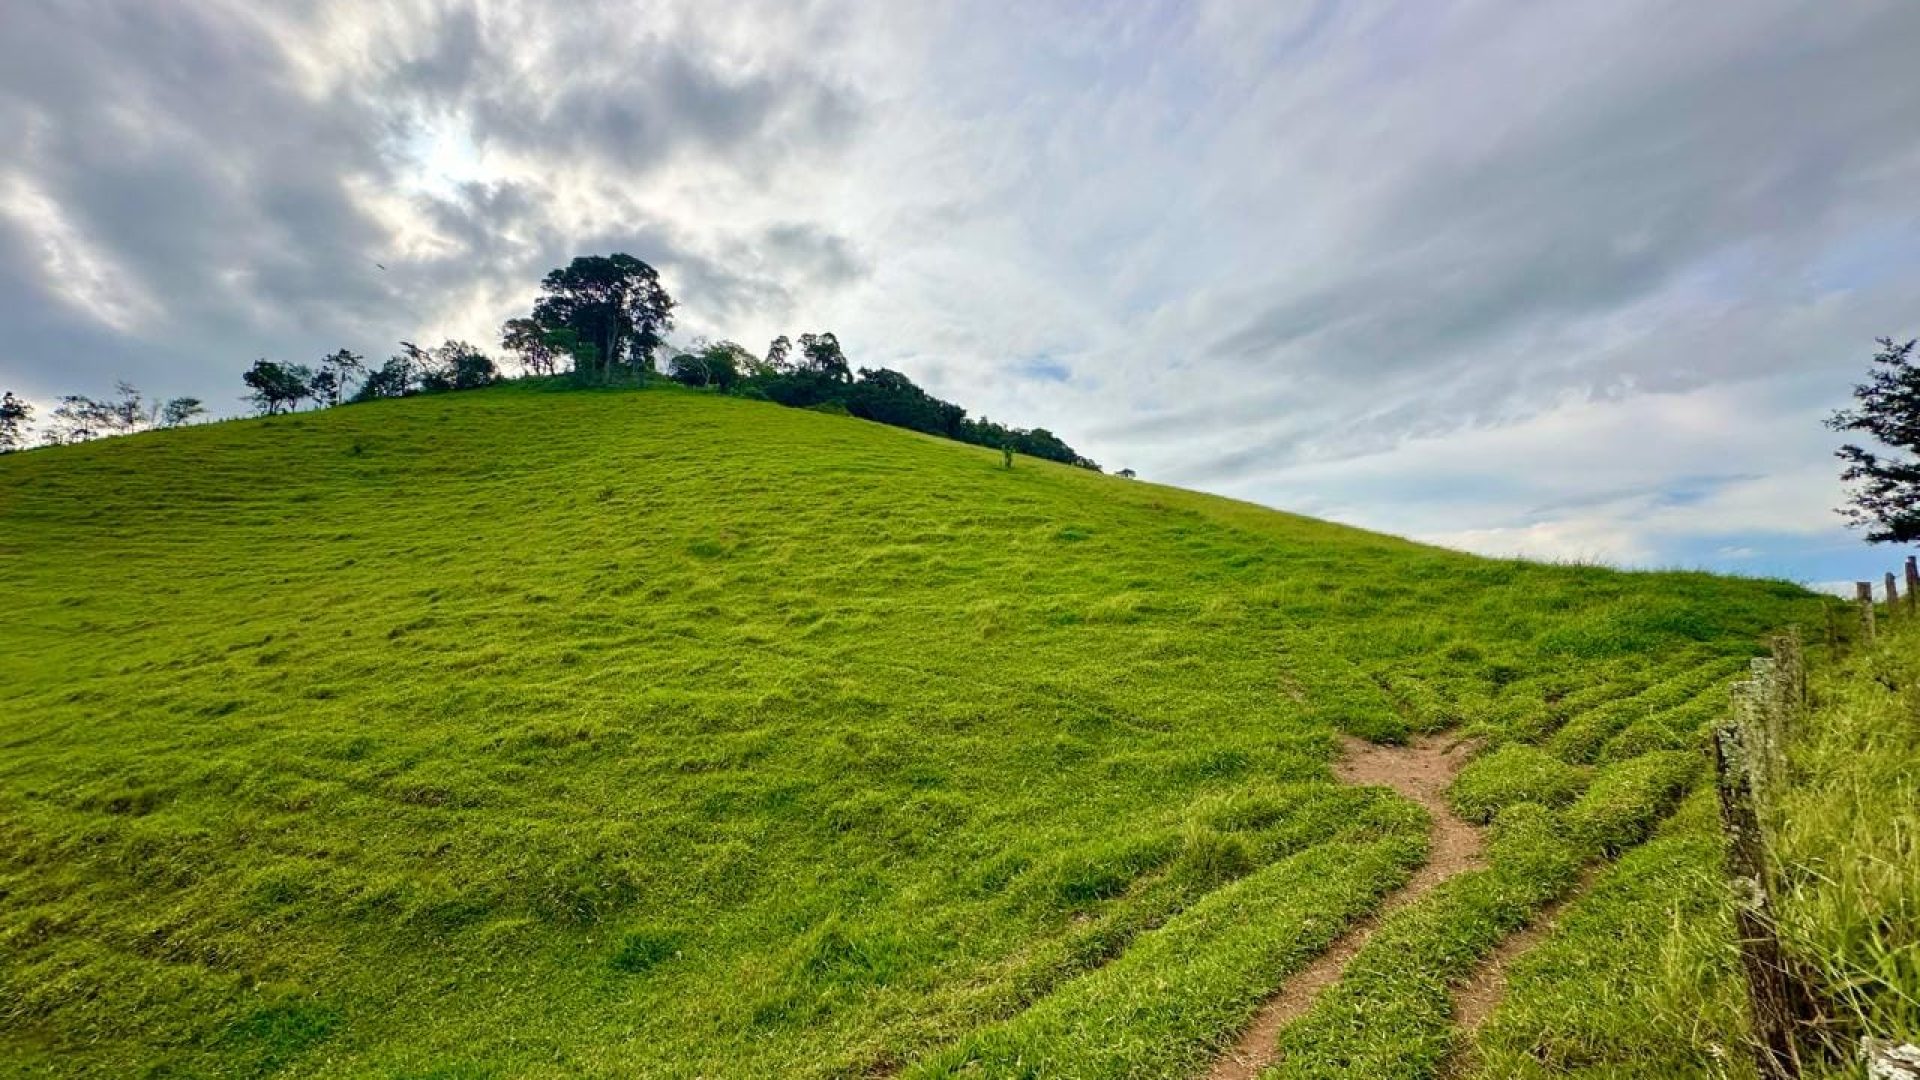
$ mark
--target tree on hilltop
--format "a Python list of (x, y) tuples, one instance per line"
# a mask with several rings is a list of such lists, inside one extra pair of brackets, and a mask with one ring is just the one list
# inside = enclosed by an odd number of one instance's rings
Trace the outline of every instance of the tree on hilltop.
[(406, 355), (396, 355), (391, 357), (378, 368), (368, 372), (360, 388), (351, 399), (355, 403), (384, 399), (404, 397), (416, 392), (418, 376), (411, 358)]
[(106, 405), (83, 395), (63, 395), (49, 416), (49, 423), (42, 433), (43, 445), (51, 446), (76, 444), (105, 436), (111, 423)]
[(282, 365), (260, 358), (243, 376), (243, 382), (251, 389), (248, 399), (260, 413), (271, 416), (283, 411), (291, 411), (298, 403), (311, 395), (310, 381), (314, 373), (303, 365)]
[(474, 389), (489, 385), (499, 379), (499, 371), (491, 358), (472, 345), (463, 341), (450, 339), (434, 349), (425, 349), (407, 342), (401, 343), (411, 367), (418, 373), (419, 387), (422, 392), (441, 392)]
[(501, 328), (501, 346), (514, 354), (529, 375), (548, 376), (558, 373), (563, 362), (572, 370), (591, 369), (598, 351), (593, 345), (583, 343), (575, 330), (567, 327), (547, 327), (530, 317), (509, 319)]
[(27, 425), (31, 422), (34, 409), (28, 402), (9, 391), (0, 397), (0, 453), (12, 452), (24, 448), (26, 444)]
[(644, 373), (654, 370), (654, 355), (671, 326), (675, 302), (660, 283), (657, 270), (641, 260), (622, 253), (609, 256), (577, 256), (568, 266), (551, 271), (542, 281), (543, 295), (536, 301), (530, 320), (542, 331), (570, 330), (580, 342), (594, 347), (589, 370), (576, 372), (602, 380), (622, 366)]
[(1835, 454), (1846, 463), (1840, 478), (1851, 486), (1847, 505), (1839, 509), (1851, 527), (1864, 528), (1869, 543), (1908, 543), (1920, 541), (1920, 365), (1915, 365), (1915, 339), (1898, 345), (1891, 338), (1881, 338), (1867, 381), (1854, 387), (1855, 407), (1836, 411), (1825, 423), (1835, 431), (1863, 433), (1891, 454), (1854, 444), (1843, 445)]
[(187, 396), (168, 400), (159, 410), (157, 416), (157, 425), (164, 428), (171, 428), (183, 426), (191, 422), (195, 417), (204, 415), (206, 411), (200, 399)]
[(348, 388), (355, 377), (364, 375), (367, 370), (364, 357), (343, 348), (322, 358), (319, 363), (319, 369), (312, 377), (310, 388), (313, 397), (328, 406), (337, 406), (347, 394)]
[(765, 374), (769, 376), (786, 374), (792, 371), (791, 356), (792, 343), (786, 335), (779, 335), (771, 341), (763, 363)]
[(744, 372), (760, 362), (742, 346), (730, 341), (712, 343), (701, 343), (696, 350), (678, 355), (671, 360), (669, 373), (672, 378), (686, 385), (698, 387), (710, 387), (725, 392), (731, 389), (741, 380)]
[(123, 380), (116, 382), (116, 398), (109, 402), (100, 403), (102, 415), (111, 434), (131, 434), (149, 427), (158, 408), (157, 404), (150, 409), (135, 386)]
[(852, 383), (853, 377), (848, 361), (836, 336), (831, 331), (819, 334), (801, 334), (799, 342), (802, 359), (799, 369), (818, 378), (837, 383)]

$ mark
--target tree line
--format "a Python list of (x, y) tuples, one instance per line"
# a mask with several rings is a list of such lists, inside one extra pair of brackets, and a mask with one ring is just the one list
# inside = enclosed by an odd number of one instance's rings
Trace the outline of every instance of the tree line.
[[(192, 397), (146, 400), (137, 388), (123, 381), (117, 383), (114, 398), (96, 399), (81, 395), (63, 395), (38, 434), (42, 446), (62, 445), (154, 429), (179, 427), (207, 413), (200, 399)], [(0, 454), (27, 447), (35, 410), (31, 404), (9, 391), (0, 395)]]
[[(781, 334), (761, 356), (732, 341), (702, 342), (668, 360), (667, 375), (681, 384), (806, 408), (839, 412), (883, 423), (1095, 469), (1099, 467), (1043, 428), (1021, 429), (969, 417), (964, 407), (930, 396), (903, 374), (889, 369), (853, 369), (834, 333), (799, 334), (797, 342)], [(510, 320), (502, 328), (502, 343), (531, 375), (569, 373), (582, 381), (601, 382), (626, 376), (644, 378), (656, 373), (656, 356), (673, 324), (674, 301), (651, 266), (627, 254), (581, 257), (547, 275), (530, 315)]]
[[(1096, 470), (1100, 468), (1047, 430), (1004, 426), (927, 393), (902, 373), (887, 369), (853, 369), (833, 332), (776, 337), (762, 356), (730, 341), (696, 341), (692, 349), (668, 358), (666, 377), (691, 387), (856, 417)], [(657, 363), (677, 305), (650, 264), (621, 252), (605, 256), (581, 256), (545, 275), (529, 314), (507, 320), (501, 330), (501, 344), (528, 377), (565, 377), (582, 384), (642, 383), (659, 375)], [(246, 401), (258, 415), (484, 387), (504, 379), (501, 369), (484, 351), (460, 340), (429, 348), (401, 341), (399, 351), (377, 366), (344, 347), (310, 364), (257, 360), (242, 375)], [(119, 397), (102, 403), (80, 396), (64, 397), (40, 435), (43, 445), (55, 445), (187, 423), (207, 412), (197, 398), (145, 403), (134, 388), (122, 382)], [(25, 447), (33, 409), (9, 392), (0, 399), (0, 453)]]

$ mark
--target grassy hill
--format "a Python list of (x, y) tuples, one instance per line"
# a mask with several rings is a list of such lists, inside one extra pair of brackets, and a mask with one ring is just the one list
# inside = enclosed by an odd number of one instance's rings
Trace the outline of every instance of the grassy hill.
[(1469, 802), (1483, 815), (1630, 805), (1638, 824), (1594, 850), (1630, 848), (1673, 801), (1677, 761), (1765, 629), (1820, 617), (1806, 592), (1778, 583), (1485, 560), (1203, 495), (1022, 459), (840, 417), (678, 390), (564, 392), (526, 385), (179, 430), (0, 459), (0, 1071), (55, 1075), (524, 1076), (1189, 1075), (1290, 971), (1414, 870), (1426, 850), (1423, 812), (1388, 791), (1333, 783), (1337, 731), (1384, 741), (1451, 727), (1487, 742)]

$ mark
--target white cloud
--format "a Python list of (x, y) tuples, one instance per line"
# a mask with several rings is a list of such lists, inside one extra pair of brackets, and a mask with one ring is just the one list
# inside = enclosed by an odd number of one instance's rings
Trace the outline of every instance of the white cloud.
[(1835, 492), (1817, 419), (1861, 369), (1872, 336), (1907, 332), (1920, 302), (1920, 132), (1908, 44), (1920, 31), (1920, 6), (1754, 0), (1734, 20), (1708, 5), (1226, 0), (1163, 6), (693, 3), (570, 5), (565, 19), (523, 0), (276, 7), (203, 0), (171, 6), (43, 5), (14, 14), (0, 48), (0, 134), (19, 135), (0, 244), (0, 381), (37, 396), (105, 390), (116, 376), (214, 399), (254, 355), (304, 359), (344, 344), (375, 355), (403, 336), (488, 339), (551, 266), (586, 250), (629, 250), (657, 264), (682, 302), (682, 333), (733, 337), (756, 349), (775, 333), (833, 328), (859, 364), (896, 366), (980, 414), (1049, 427), (1109, 466), (1480, 549), (1631, 561), (1778, 562), (1778, 542), (1831, 548)]
[(121, 334), (133, 330), (140, 320), (153, 314), (156, 306), (144, 290), (118, 271), (106, 250), (72, 221), (60, 204), (24, 174), (0, 175), (0, 216), (8, 219), (28, 237), (38, 257), (38, 269), (51, 291), (87, 317)]

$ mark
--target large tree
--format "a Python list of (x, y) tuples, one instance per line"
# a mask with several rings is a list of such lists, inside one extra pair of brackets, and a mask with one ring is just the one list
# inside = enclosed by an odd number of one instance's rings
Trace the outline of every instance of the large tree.
[(1908, 543), (1920, 541), (1920, 368), (1915, 362), (1916, 340), (1897, 345), (1891, 338), (1882, 338), (1866, 382), (1854, 387), (1855, 406), (1837, 411), (1826, 422), (1835, 431), (1864, 433), (1879, 447), (1845, 444), (1835, 453), (1845, 464), (1841, 479), (1851, 485), (1848, 505), (1839, 509), (1853, 527), (1865, 528), (1867, 541), (1874, 543)]
[(21, 449), (26, 445), (26, 428), (33, 415), (33, 406), (10, 391), (0, 397), (0, 454)]
[(535, 304), (531, 319), (543, 331), (571, 330), (579, 342), (594, 346), (588, 373), (601, 379), (622, 366), (645, 372), (654, 370), (654, 355), (672, 324), (674, 301), (661, 284), (657, 272), (648, 264), (625, 253), (606, 256), (580, 256), (567, 266), (550, 272), (542, 282), (543, 294)]

